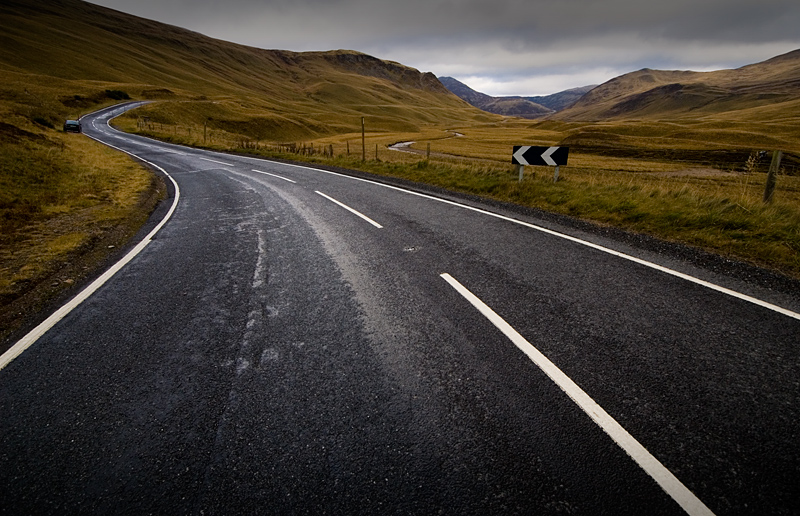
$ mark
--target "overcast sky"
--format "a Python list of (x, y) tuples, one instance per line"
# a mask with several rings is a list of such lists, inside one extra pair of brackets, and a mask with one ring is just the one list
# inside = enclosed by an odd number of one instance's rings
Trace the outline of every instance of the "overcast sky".
[(452, 76), (479, 91), (493, 96), (514, 95), (546, 95), (574, 87), (601, 83), (619, 75), (643, 68), (704, 71), (737, 67), (758, 62), (800, 48), (800, 0), (369, 0), (92, 0), (93, 3), (200, 32), (213, 37), (263, 48), (300, 51), (350, 49), (401, 63), (438, 76)]

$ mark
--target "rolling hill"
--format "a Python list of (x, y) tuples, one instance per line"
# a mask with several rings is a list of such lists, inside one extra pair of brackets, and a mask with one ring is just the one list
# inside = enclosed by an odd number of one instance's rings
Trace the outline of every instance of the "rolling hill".
[(206, 127), (229, 142), (249, 141), (295, 142), (359, 132), (365, 116), (369, 135), (397, 134), (496, 119), (453, 96), (432, 74), (354, 51), (298, 52), (259, 49), (213, 39), (191, 31), (132, 16), (77, 0), (4, 0), (0, 5), (0, 144), (0, 342), (62, 292), (69, 289), (137, 231), (164, 191), (159, 179), (123, 155), (80, 136), (64, 134), (60, 129), (64, 121), (129, 98), (159, 100), (135, 112), (160, 125), (170, 123), (196, 135)]
[[(107, 148), (59, 130), (64, 118), (73, 118), (126, 98), (159, 100), (118, 120), (126, 129), (191, 145), (205, 145), (205, 127), (219, 139), (208, 143), (223, 151), (241, 151), (245, 144), (310, 142), (318, 147), (338, 144), (337, 155), (329, 161), (418, 181), (612, 224), (623, 223), (613, 197), (620, 188), (628, 207), (632, 177), (655, 181), (651, 194), (667, 188), (657, 170), (696, 167), (739, 170), (755, 150), (784, 149), (787, 168), (793, 175), (800, 164), (798, 51), (738, 70), (704, 73), (643, 70), (614, 79), (582, 96), (576, 104), (556, 114), (529, 99), (487, 100), (498, 112), (515, 115), (525, 111), (542, 121), (511, 119), (484, 112), (453, 94), (432, 74), (350, 50), (305, 53), (259, 49), (217, 40), (204, 35), (75, 0), (4, 0), (0, 5), (0, 195), (0, 304), (37, 282), (49, 289), (51, 275), (86, 245), (120, 244), (105, 240), (117, 223), (135, 232), (134, 216), (146, 212), (135, 204), (111, 223), (102, 210), (115, 209), (119, 195), (135, 201), (139, 194), (122, 192), (114, 177), (131, 178), (130, 163), (119, 163), (113, 177), (105, 168), (114, 161)], [(550, 183), (530, 181), (523, 191), (507, 170), (512, 144), (572, 145), (569, 180)], [(699, 245), (691, 225), (683, 236), (672, 233), (680, 227), (670, 218), (676, 209), (633, 211), (628, 227)], [(410, 140), (435, 145), (430, 167), (403, 153), (378, 160), (377, 145)], [(753, 224), (752, 238), (761, 238), (761, 244), (738, 247), (744, 257), (763, 248), (763, 262), (772, 263), (788, 251), (780, 246), (780, 237), (760, 237), (763, 224)], [(756, 213), (756, 205), (746, 202), (750, 177), (725, 191), (723, 199), (705, 204)], [(377, 148), (373, 161), (349, 157), (349, 141), (360, 135), (362, 116)], [(796, 236), (795, 197), (769, 216), (787, 216), (780, 226)], [(654, 196), (667, 201), (681, 196), (688, 181), (678, 177), (678, 192)], [(543, 103), (560, 100), (559, 109), (582, 93), (570, 92), (570, 97), (538, 99)], [(638, 224), (667, 219), (666, 230)], [(788, 256), (786, 270), (798, 271), (796, 258)], [(138, 126), (139, 115), (147, 116), (154, 127)], [(644, 193), (639, 204), (643, 207), (655, 197)], [(157, 183), (141, 191), (158, 196)], [(13, 321), (21, 311), (15, 308), (6, 312)], [(78, 194), (61, 187), (70, 180)], [(712, 199), (719, 189), (711, 184)]]
[(9, 115), (37, 112), (32, 118), (45, 119), (56, 125), (64, 116), (76, 116), (105, 100), (105, 90), (122, 91), (135, 98), (206, 101), (214, 104), (207, 114), (187, 109), (185, 117), (210, 117), (257, 129), (256, 138), (291, 139), (354, 131), (360, 126), (360, 116), (369, 116), (371, 130), (408, 131), (433, 123), (463, 122), (486, 116), (448, 92), (434, 75), (354, 51), (298, 52), (259, 49), (221, 41), (187, 30), (130, 15), (77, 0), (56, 0), (45, 2), (26, 0), (5, 0), (0, 7), (0, 68), (6, 78), (4, 99), (20, 107), (0, 106)]
[(668, 71), (644, 69), (617, 77), (591, 90), (570, 107), (556, 114), (552, 118), (564, 121), (596, 121), (698, 119), (709, 117), (739, 121), (786, 121), (790, 114), (800, 115), (800, 49), (762, 62), (736, 69), (710, 72)]

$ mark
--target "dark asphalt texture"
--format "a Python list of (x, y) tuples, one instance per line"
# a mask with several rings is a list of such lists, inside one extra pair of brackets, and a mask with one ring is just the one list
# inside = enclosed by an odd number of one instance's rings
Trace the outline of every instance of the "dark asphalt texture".
[[(684, 514), (681, 508), (555, 384), (439, 275), (447, 272), (472, 291), (569, 376), (716, 514), (800, 514), (800, 321), (615, 256), (488, 215), (354, 178), (280, 163), (180, 148), (110, 131), (99, 116), (82, 121), (86, 132), (164, 168), (180, 186), (180, 201), (173, 216), (141, 254), (0, 373), (0, 514)], [(484, 209), (569, 234), (709, 280), (797, 311), (800, 293), (781, 291), (531, 214), (484, 205)], [(316, 193), (330, 196), (382, 224), (381, 230)]]

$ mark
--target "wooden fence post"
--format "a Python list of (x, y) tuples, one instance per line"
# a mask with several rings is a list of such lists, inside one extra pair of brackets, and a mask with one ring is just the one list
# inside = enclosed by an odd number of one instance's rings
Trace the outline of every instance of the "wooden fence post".
[(362, 134), (362, 161), (365, 161), (365, 155), (366, 157), (365, 150), (365, 118), (363, 117), (361, 118)]
[(772, 202), (773, 197), (776, 184), (776, 177), (779, 170), (782, 156), (782, 152), (778, 150), (773, 152), (772, 159), (767, 177), (763, 199), (764, 204)]

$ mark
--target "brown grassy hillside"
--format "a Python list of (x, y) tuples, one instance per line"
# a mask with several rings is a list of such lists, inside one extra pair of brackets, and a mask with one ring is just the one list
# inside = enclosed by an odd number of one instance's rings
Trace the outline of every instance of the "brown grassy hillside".
[(232, 141), (251, 139), (286, 141), (312, 139), (360, 130), (363, 115), (370, 132), (415, 131), (432, 124), (464, 123), (488, 117), (449, 93), (433, 75), (353, 51), (308, 52), (304, 53), (258, 49), (216, 40), (187, 30), (139, 18), (76, 0), (4, 0), (0, 5), (0, 189), (0, 341), (61, 292), (79, 284), (82, 277), (137, 230), (160, 195), (158, 181), (130, 159), (77, 134), (65, 135), (60, 129), (64, 121), (128, 98), (159, 100), (146, 108), (152, 122), (180, 124), (195, 133), (207, 125), (211, 134), (223, 133)]
[[(560, 119), (535, 121), (501, 117), (480, 111), (445, 91), (432, 75), (353, 51), (293, 52), (245, 47), (74, 0), (6, 0), (0, 7), (0, 68), (4, 78), (0, 91), (0, 157), (4, 159), (0, 211), (4, 219), (43, 224), (87, 207), (66, 205), (55, 174), (77, 178), (111, 160), (90, 158), (97, 149), (77, 152), (74, 144), (96, 145), (77, 135), (63, 135), (58, 129), (64, 118), (73, 118), (123, 98), (159, 100), (118, 120), (123, 128), (182, 143), (236, 152), (284, 152), (292, 142), (305, 152), (292, 158), (318, 160), (348, 168), (360, 168), (553, 211), (683, 242), (778, 269), (800, 277), (798, 179), (800, 143), (797, 102), (797, 52), (742, 69), (704, 74), (645, 70), (602, 84)], [(542, 171), (520, 183), (509, 163), (513, 144), (570, 145), (570, 160), (556, 184)], [(786, 151), (775, 203), (765, 207), (760, 198), (768, 159), (753, 167), (745, 166), (751, 157), (775, 148)], [(14, 241), (0, 249), (17, 257), (30, 254), (20, 247), (36, 232), (30, 226), (13, 229)], [(68, 197), (84, 203), (117, 199), (98, 173), (96, 191)], [(54, 250), (75, 242), (69, 226), (58, 226)], [(0, 263), (0, 275), (9, 280), (7, 291), (18, 288), (17, 269)], [(386, 144), (410, 140), (415, 154), (387, 151)], [(361, 117), (367, 124), (367, 160), (360, 150)], [(45, 175), (42, 163), (56, 167)]]
[[(133, 98), (157, 98), (169, 100), (206, 99), (223, 103), (223, 110), (217, 110), (213, 118), (262, 127), (261, 136), (279, 139), (284, 128), (288, 131), (288, 138), (311, 137), (355, 130), (360, 125), (360, 115), (375, 116), (371, 127), (383, 130), (412, 130), (431, 123), (463, 122), (482, 114), (448, 92), (433, 75), (353, 51), (297, 52), (259, 49), (216, 40), (191, 31), (132, 16), (76, 0), (35, 1), (7, 0), (0, 7), (0, 70), (21, 82), (46, 83), (54, 88), (39, 95), (47, 102), (54, 100), (68, 104), (74, 95), (91, 99), (109, 87), (129, 93)], [(84, 102), (83, 111), (92, 108), (91, 102)]]
[(575, 105), (551, 117), (558, 120), (571, 121), (649, 120), (720, 118), (738, 121), (785, 121), (788, 116), (800, 117), (800, 49), (769, 60), (737, 69), (708, 72), (664, 71), (645, 69), (618, 77), (599, 86), (582, 97)]

